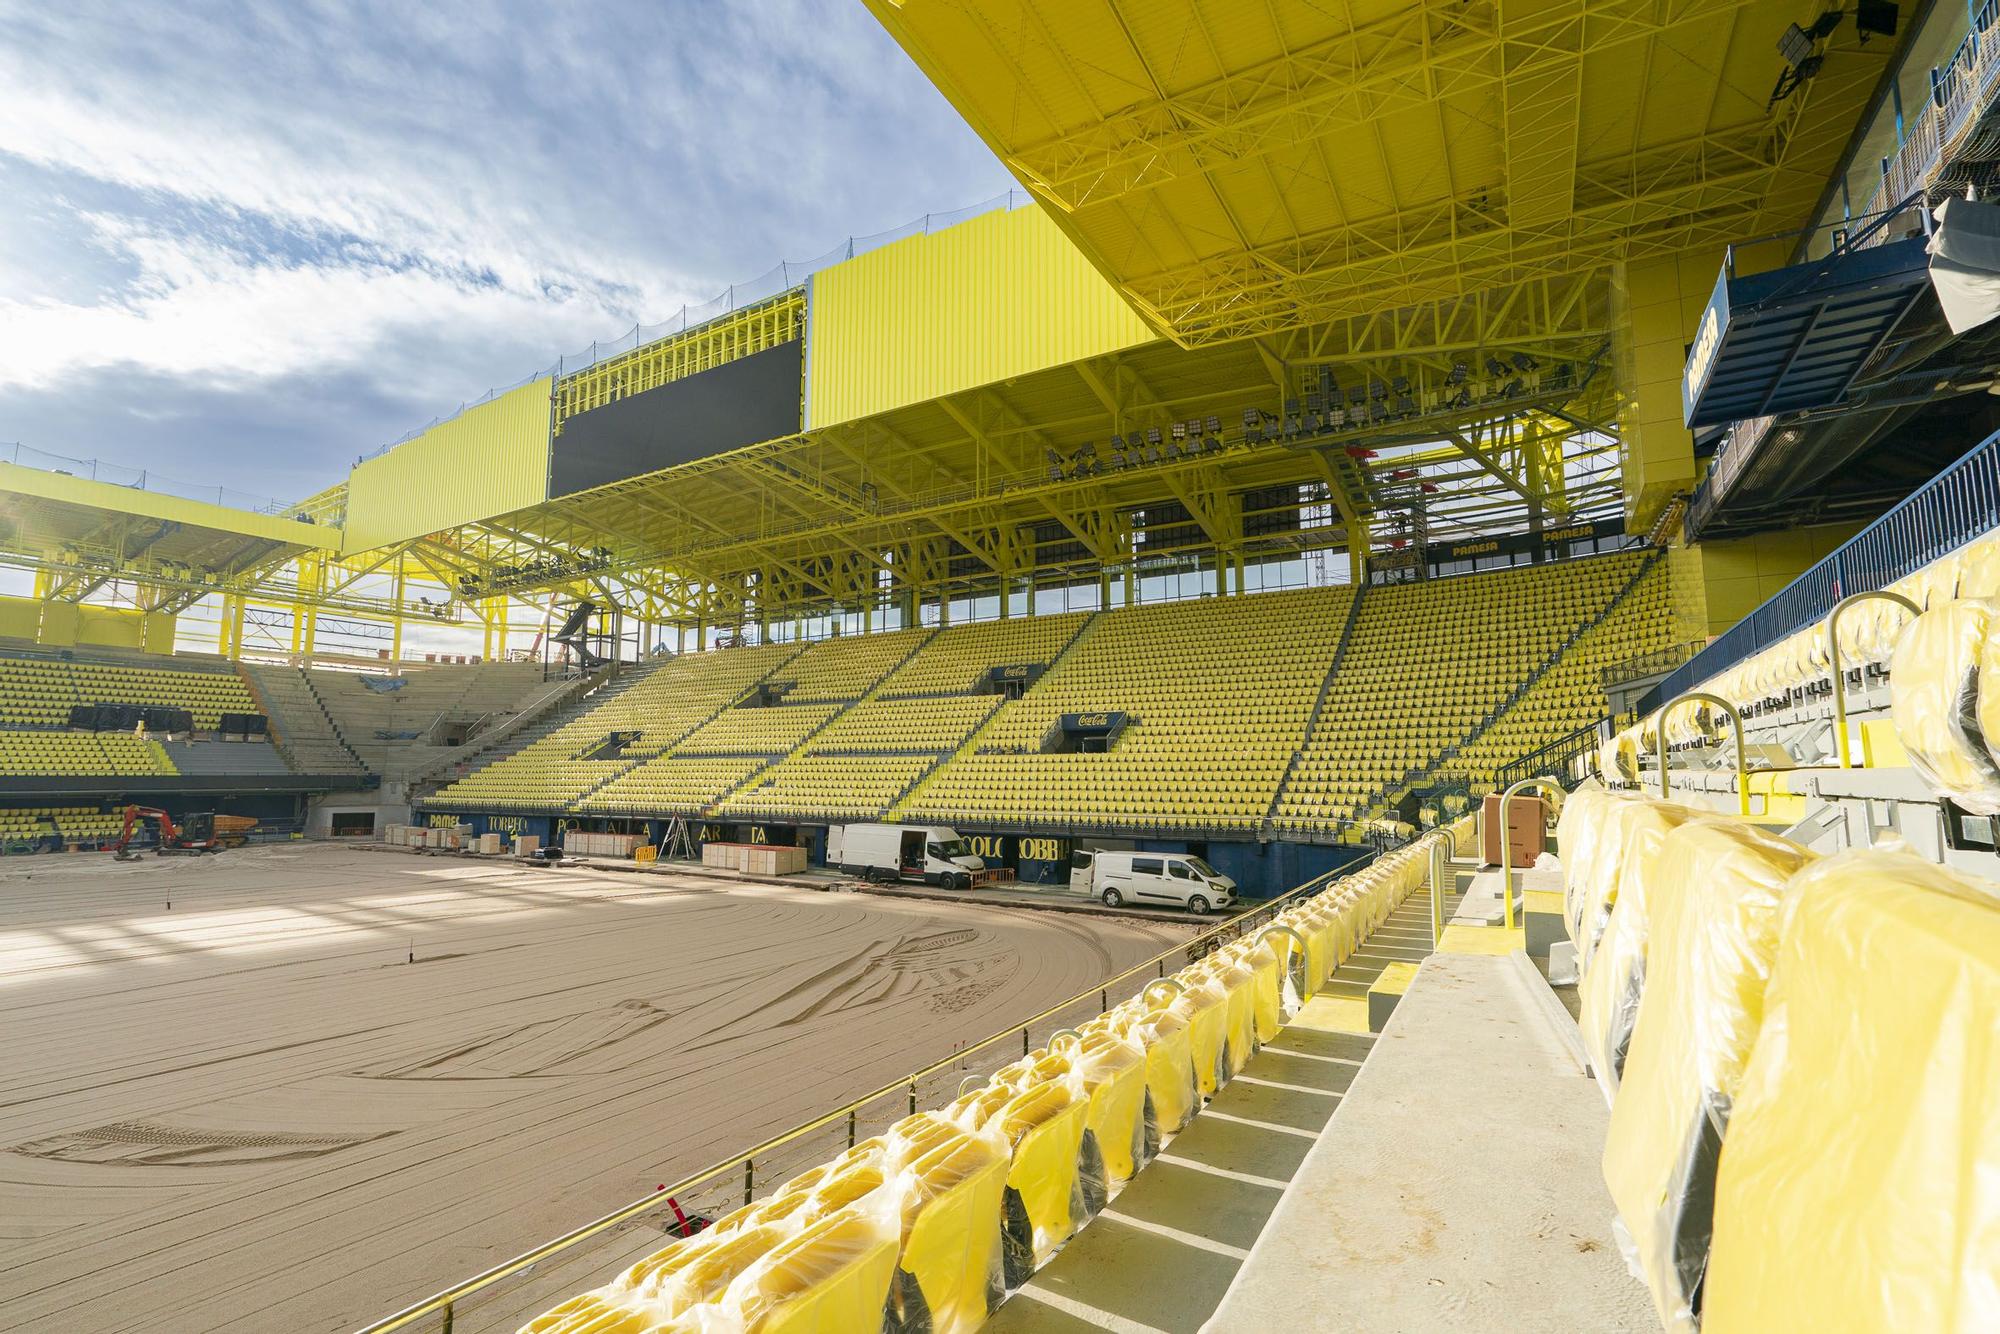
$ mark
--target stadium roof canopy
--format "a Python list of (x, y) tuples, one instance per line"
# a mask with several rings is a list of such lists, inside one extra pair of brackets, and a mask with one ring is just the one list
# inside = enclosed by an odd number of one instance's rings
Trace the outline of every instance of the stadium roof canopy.
[[(1807, 223), (1895, 43), (1827, 42), (1818, 75), (1771, 103), (1778, 34), (1806, 13), (1772, 0), (1361, 0), (1332, 4), (1269, 0), (867, 0), (881, 21), (1031, 191), (1039, 206), (999, 211), (843, 261), (797, 286), (569, 374), (530, 381), (381, 456), (298, 508), (342, 541), (188, 548), (210, 581), (322, 599), (392, 562), (473, 600), (547, 592), (606, 598), (648, 619), (729, 622), (754, 601), (772, 615), (875, 598), (886, 585), (965, 590), (1014, 579), (1060, 580), (1144, 561), (1256, 559), (1310, 547), (1380, 548), (1424, 510), (1424, 542), (1617, 514), (1619, 419), (1629, 379), (1614, 354), (1620, 262), (1699, 251), (1710, 275), (1722, 246)], [(102, 541), (129, 498), (112, 496), (99, 517), (0, 533), (9, 560), (48, 563), (52, 547)], [(1341, 431), (1291, 431), (1321, 389), (1348, 408)], [(1189, 423), (1212, 447), (1155, 454), (1151, 434)], [(327, 568), (275, 570), (303, 553)]]
[(1895, 44), (1829, 43), (1817, 76), (1771, 107), (1779, 36), (1818, 9), (1776, 0), (1001, 0), (866, 0), (886, 27), (1086, 254), (1161, 331), (1189, 346), (1490, 292), (1534, 279), (1797, 228), (1806, 223)]

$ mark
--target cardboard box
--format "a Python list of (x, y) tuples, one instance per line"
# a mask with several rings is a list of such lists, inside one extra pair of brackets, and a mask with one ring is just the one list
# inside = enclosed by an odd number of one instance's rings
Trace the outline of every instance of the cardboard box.
[[(1516, 869), (1532, 867), (1545, 848), (1546, 805), (1541, 797), (1522, 792), (1508, 802), (1509, 864)], [(1497, 867), (1502, 860), (1498, 826), (1501, 794), (1489, 793), (1484, 798), (1479, 823), (1483, 864)]]

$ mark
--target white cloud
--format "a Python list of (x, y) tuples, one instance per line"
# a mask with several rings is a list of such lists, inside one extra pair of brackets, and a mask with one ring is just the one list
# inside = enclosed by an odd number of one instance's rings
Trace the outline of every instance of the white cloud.
[[(353, 423), (356, 450), (638, 322), (656, 322), (784, 259), (817, 255), (850, 231), (865, 233), (1006, 188), (999, 167), (858, 6), (835, 0), (719, 6), (704, 0), (616, 0), (536, 12), (505, 4), (463, 6), (18, 4), (0, 0), (0, 174), (38, 209), (33, 229), (0, 222), (0, 438), (9, 438), (8, 404), (25, 420), (74, 422), (51, 447), (117, 453), (118, 423), (146, 413), (171, 418), (174, 384), (244, 393), (299, 377), (362, 376), (375, 412), (403, 403), (410, 417), (394, 429), (378, 417)], [(116, 370), (130, 371), (150, 402), (51, 405), (87, 379), (96, 398)]]

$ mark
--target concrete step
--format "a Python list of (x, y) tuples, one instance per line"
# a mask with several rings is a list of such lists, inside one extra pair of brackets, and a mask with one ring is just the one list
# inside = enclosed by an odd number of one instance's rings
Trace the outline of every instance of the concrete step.
[[(1275, 1211), (1376, 1047), (1367, 1023), (1368, 989), (1385, 968), (1409, 969), (1430, 950), (1431, 907), (1422, 891), (1398, 908), (1331, 977), (1299, 1013), (1108, 1206), (994, 1315), (986, 1328), (1001, 1331), (1111, 1330), (1131, 1334), (1194, 1334), (1208, 1323), (1271, 1222)], [(1287, 1322), (1262, 1328), (1323, 1328), (1303, 1306)]]

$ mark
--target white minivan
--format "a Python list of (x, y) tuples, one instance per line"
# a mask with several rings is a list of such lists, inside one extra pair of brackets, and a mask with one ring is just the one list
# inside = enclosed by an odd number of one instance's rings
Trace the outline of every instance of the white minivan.
[(1236, 882), (1216, 871), (1200, 857), (1187, 854), (1080, 850), (1071, 855), (1071, 886), (1114, 908), (1128, 903), (1177, 905), (1198, 916), (1234, 904)]

